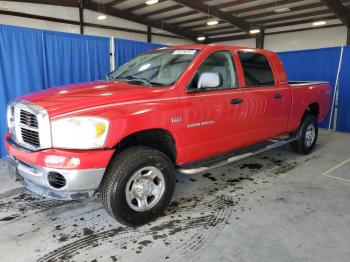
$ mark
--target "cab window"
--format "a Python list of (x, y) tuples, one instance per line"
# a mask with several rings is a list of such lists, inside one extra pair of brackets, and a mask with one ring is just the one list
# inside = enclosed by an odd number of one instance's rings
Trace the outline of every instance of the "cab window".
[[(209, 55), (205, 60), (200, 66), (190, 84), (187, 89), (190, 91), (199, 91), (204, 89), (206, 91), (235, 88), (237, 83), (236, 82), (236, 72), (233, 60), (231, 51), (218, 51)], [(199, 83), (201, 75), (205, 73), (213, 73), (218, 76), (219, 82), (215, 87), (207, 87), (203, 88)]]
[(245, 82), (247, 87), (270, 86), (274, 86), (275, 84), (273, 73), (268, 60), (265, 55), (259, 53), (248, 51), (249, 52), (243, 51), (238, 51), (238, 55), (241, 62), (244, 73)]

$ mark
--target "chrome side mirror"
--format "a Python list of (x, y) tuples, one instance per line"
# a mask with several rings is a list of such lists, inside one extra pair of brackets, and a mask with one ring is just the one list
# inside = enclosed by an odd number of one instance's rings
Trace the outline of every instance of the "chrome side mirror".
[(205, 72), (200, 75), (197, 86), (198, 89), (203, 88), (215, 88), (220, 86), (220, 77), (219, 73), (209, 72)]

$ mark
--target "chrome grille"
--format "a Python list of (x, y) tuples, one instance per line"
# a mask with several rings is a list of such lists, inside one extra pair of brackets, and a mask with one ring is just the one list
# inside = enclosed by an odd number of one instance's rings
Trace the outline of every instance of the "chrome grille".
[(12, 139), (20, 145), (26, 148), (34, 151), (46, 148), (50, 148), (52, 146), (51, 139), (51, 129), (50, 124), (49, 117), (46, 110), (39, 106), (25, 101), (16, 101), (10, 104), (10, 123), (9, 125)]
[(33, 114), (29, 112), (23, 111), (25, 110), (20, 110), (20, 123), (21, 123), (30, 127), (37, 128), (38, 128), (38, 124), (37, 117)]
[(30, 130), (22, 127), (21, 130), (22, 138), (24, 142), (34, 146), (36, 147), (40, 147), (39, 132), (37, 131)]
[(14, 106), (11, 106), (11, 118), (13, 119), (14, 118), (15, 110)]

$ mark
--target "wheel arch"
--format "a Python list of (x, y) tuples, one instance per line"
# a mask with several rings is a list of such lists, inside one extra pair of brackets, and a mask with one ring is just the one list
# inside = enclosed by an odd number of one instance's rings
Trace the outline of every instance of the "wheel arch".
[(307, 115), (311, 115), (315, 116), (317, 120), (319, 120), (320, 108), (319, 103), (315, 102), (314, 102), (310, 104), (309, 104), (306, 109), (302, 117), (301, 122), (301, 124)]
[(116, 151), (116, 155), (127, 149), (131, 147), (140, 145), (149, 147), (160, 151), (167, 155), (172, 162), (176, 164), (177, 153), (176, 146), (176, 142), (174, 137), (168, 130), (160, 128), (155, 128), (151, 129), (147, 129), (135, 132), (128, 135), (119, 141), (115, 147)]

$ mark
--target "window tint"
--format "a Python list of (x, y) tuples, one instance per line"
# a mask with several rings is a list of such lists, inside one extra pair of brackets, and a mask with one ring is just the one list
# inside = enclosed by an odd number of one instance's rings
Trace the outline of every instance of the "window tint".
[(247, 52), (239, 51), (238, 54), (243, 68), (246, 85), (250, 87), (259, 86), (271, 86), (275, 85), (273, 74), (271, 68), (267, 59), (264, 55), (258, 53), (252, 52)]
[(211, 88), (214, 90), (232, 88), (236, 87), (236, 74), (231, 51), (219, 51), (209, 55), (201, 65), (199, 68), (188, 89), (192, 91), (197, 89), (199, 76), (203, 73), (212, 72), (219, 74), (220, 82), (220, 86), (215, 88)]

